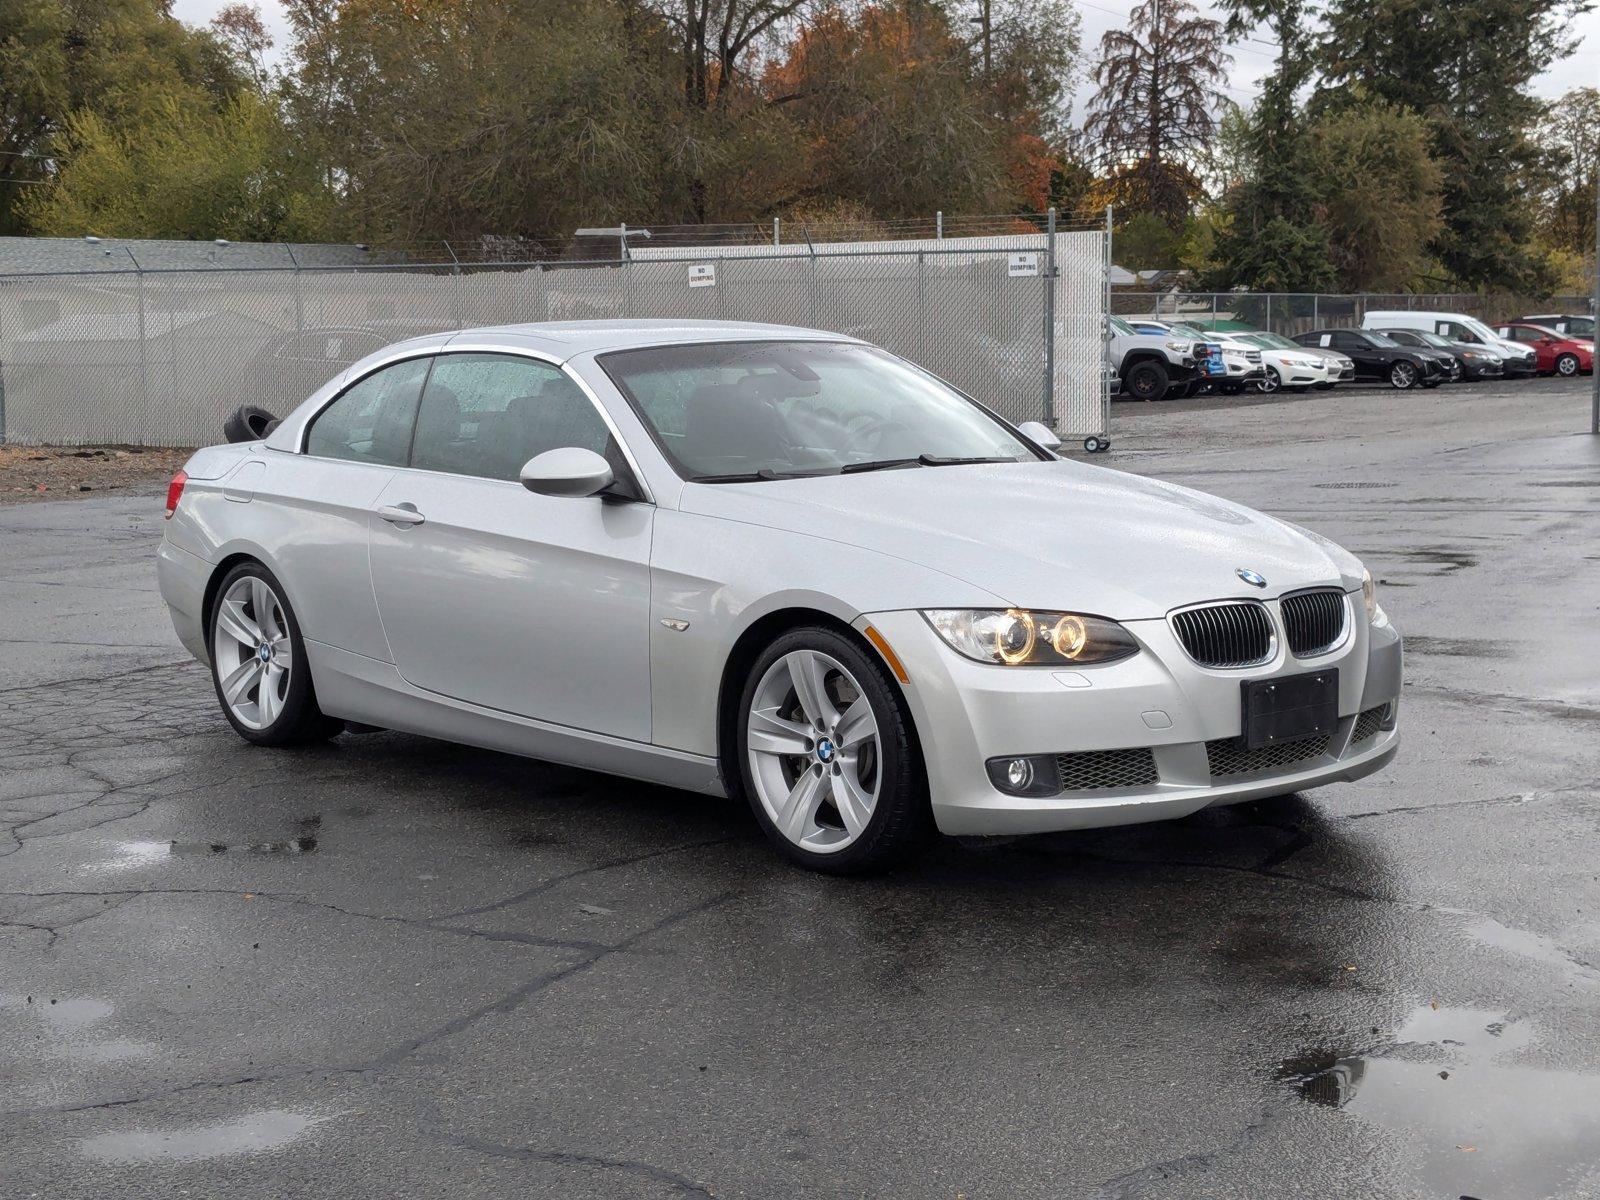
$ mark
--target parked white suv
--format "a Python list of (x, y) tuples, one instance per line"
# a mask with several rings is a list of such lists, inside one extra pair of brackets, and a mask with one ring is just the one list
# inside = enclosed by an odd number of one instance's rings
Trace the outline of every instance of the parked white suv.
[(1362, 329), (1379, 330), (1395, 328), (1433, 332), (1456, 341), (1486, 346), (1503, 358), (1505, 375), (1533, 375), (1536, 370), (1536, 353), (1533, 348), (1500, 336), (1483, 322), (1470, 315), (1448, 312), (1413, 310), (1368, 311), (1363, 318)]

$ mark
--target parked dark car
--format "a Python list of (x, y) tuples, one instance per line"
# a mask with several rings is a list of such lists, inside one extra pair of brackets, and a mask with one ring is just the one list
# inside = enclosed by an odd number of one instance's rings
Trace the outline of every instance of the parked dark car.
[(1515, 323), (1496, 327), (1496, 333), (1500, 336), (1531, 347), (1536, 354), (1536, 370), (1542, 374), (1553, 374), (1568, 377), (1593, 372), (1594, 345), (1592, 340), (1575, 336), (1564, 335), (1539, 325)]
[(1383, 333), (1401, 345), (1432, 350), (1453, 355), (1460, 368), (1460, 378), (1470, 381), (1504, 377), (1503, 358), (1487, 347), (1452, 340), (1441, 335), (1422, 330), (1386, 329)]
[(1593, 340), (1596, 333), (1596, 320), (1594, 316), (1578, 314), (1541, 314), (1522, 316), (1513, 319), (1513, 324), (1528, 324), (1541, 326), (1570, 337)]
[(1397, 388), (1434, 387), (1448, 380), (1450, 376), (1441, 356), (1432, 351), (1402, 346), (1382, 332), (1374, 330), (1323, 329), (1297, 335), (1294, 340), (1304, 346), (1333, 350), (1346, 355), (1354, 361), (1357, 379), (1385, 381)]

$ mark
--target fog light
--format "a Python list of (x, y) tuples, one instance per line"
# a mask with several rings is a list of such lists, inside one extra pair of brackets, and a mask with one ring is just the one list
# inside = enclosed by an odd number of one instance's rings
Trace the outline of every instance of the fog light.
[(1380, 723), (1380, 730), (1389, 731), (1396, 728), (1398, 719), (1398, 698), (1387, 703), (1384, 707)]
[(991, 759), (986, 764), (986, 770), (994, 786), (1000, 791), (1017, 796), (1047, 796), (1057, 794), (1061, 789), (1055, 757), (1050, 755), (1034, 755)]

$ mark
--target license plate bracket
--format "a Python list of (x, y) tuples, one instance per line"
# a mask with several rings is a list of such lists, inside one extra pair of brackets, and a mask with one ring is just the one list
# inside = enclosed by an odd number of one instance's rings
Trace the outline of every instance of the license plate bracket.
[(1338, 720), (1339, 673), (1337, 668), (1328, 668), (1316, 672), (1241, 682), (1243, 716), (1242, 735), (1246, 748), (1252, 750), (1334, 733)]

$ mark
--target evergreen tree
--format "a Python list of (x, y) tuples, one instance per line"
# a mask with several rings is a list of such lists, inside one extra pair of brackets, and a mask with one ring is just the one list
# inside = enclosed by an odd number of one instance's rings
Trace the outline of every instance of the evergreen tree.
[(1432, 245), (1439, 263), (1456, 284), (1536, 291), (1549, 284), (1548, 270), (1530, 244), (1544, 155), (1531, 135), (1542, 108), (1527, 86), (1574, 44), (1562, 34), (1571, 17), (1592, 7), (1589, 0), (1331, 0), (1320, 54), (1325, 83), (1317, 104), (1332, 109), (1359, 98), (1378, 99), (1413, 110), (1429, 120), (1432, 152), (1443, 170), (1443, 227)]
[(1226, 0), (1229, 34), (1238, 39), (1264, 23), (1279, 47), (1275, 70), (1263, 80), (1261, 94), (1249, 113), (1242, 146), (1249, 173), (1224, 199), (1225, 216), (1210, 248), (1214, 265), (1206, 281), (1213, 287), (1246, 287), (1259, 290), (1322, 291), (1334, 285), (1335, 272), (1327, 227), (1321, 217), (1312, 168), (1312, 148), (1297, 96), (1313, 70), (1312, 43), (1305, 0)]

